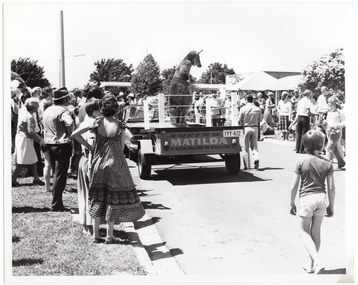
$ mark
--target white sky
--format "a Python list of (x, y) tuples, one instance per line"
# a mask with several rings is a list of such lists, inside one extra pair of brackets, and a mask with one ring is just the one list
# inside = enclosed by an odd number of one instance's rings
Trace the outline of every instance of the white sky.
[[(353, 14), (353, 3), (268, 3), (243, 3), (235, 2), (220, 4), (214, 2), (206, 3), (182, 3), (120, 3), (98, 4), (91, 3), (75, 4), (66, 3), (54, 4), (4, 4), (4, 14), (5, 58), (9, 60), (25, 56), (37, 60), (39, 65), (44, 67), (45, 75), (55, 87), (59, 85), (60, 31), (60, 10), (64, 11), (65, 33), (66, 82), (67, 88), (82, 87), (88, 82), (90, 73), (95, 70), (94, 62), (103, 58), (123, 59), (125, 63), (132, 64), (135, 69), (149, 52), (153, 55), (161, 70), (175, 66), (191, 50), (204, 50), (201, 54), (202, 68), (193, 67), (190, 73), (198, 79), (211, 62), (219, 62), (227, 65), (238, 73), (261, 70), (282, 71), (302, 71), (309, 63), (337, 47), (346, 47), (352, 38)], [(85, 54), (79, 58), (72, 55)]]

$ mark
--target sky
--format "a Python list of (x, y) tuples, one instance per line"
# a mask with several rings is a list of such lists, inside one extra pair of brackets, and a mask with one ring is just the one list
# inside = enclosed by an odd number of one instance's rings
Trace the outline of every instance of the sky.
[(104, 4), (86, 3), (74, 3), (7, 4), (3, 7), (4, 21), (4, 41), (5, 69), (12, 59), (28, 57), (37, 61), (40, 66), (44, 67), (45, 76), (56, 88), (59, 84), (61, 48), (60, 25), (60, 10), (64, 17), (66, 84), (69, 89), (77, 87), (82, 88), (89, 81), (89, 76), (95, 69), (94, 62), (109, 58), (120, 59), (136, 68), (148, 53), (152, 54), (161, 70), (175, 66), (192, 50), (204, 50), (201, 54), (202, 68), (192, 67), (191, 74), (198, 79), (211, 63), (219, 62), (233, 68), (236, 74), (261, 70), (276, 71), (302, 71), (308, 64), (334, 49), (340, 47), (346, 48), (351, 44), (353, 28), (353, 3), (312, 3), (308, 2), (296, 3), (287, 2), (279, 3), (258, 3), (228, 2), (224, 4), (216, 2), (129, 3), (119, 2)]

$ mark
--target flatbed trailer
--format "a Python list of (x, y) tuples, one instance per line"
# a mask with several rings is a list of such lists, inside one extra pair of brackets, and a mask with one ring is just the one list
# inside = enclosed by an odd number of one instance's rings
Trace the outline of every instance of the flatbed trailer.
[(206, 125), (193, 123), (186, 126), (170, 126), (164, 121), (165, 113), (164, 106), (165, 100), (164, 95), (160, 94), (158, 102), (159, 123), (153, 124), (149, 121), (148, 108), (147, 102), (144, 103), (144, 128), (139, 131), (144, 135), (138, 140), (137, 159), (138, 172), (141, 179), (150, 179), (151, 173), (152, 165), (157, 163), (162, 158), (175, 158), (204, 155), (219, 155), (225, 162), (225, 166), (228, 174), (237, 174), (240, 172), (241, 162), (240, 153), (242, 150), (240, 142), (243, 136), (243, 127), (237, 125), (237, 106), (234, 102), (232, 108), (231, 126), (212, 126), (211, 115), (211, 106), (209, 101), (206, 105)]

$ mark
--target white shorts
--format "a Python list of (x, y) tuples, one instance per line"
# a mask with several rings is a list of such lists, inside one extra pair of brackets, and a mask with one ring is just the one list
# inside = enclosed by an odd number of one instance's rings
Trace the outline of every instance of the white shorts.
[(328, 205), (328, 201), (325, 193), (317, 193), (315, 194), (310, 194), (301, 198), (299, 198), (299, 205), (297, 213), (298, 216), (306, 217), (319, 216), (324, 216), (326, 213), (326, 209)]

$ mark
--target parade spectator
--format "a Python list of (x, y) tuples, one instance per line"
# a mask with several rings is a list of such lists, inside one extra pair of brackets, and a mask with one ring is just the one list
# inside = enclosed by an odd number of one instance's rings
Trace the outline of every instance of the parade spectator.
[(25, 101), (24, 107), (27, 109), (21, 112), (18, 119), (17, 133), (15, 139), (15, 148), (14, 159), (16, 164), (15, 169), (12, 176), (12, 187), (16, 187), (19, 186), (17, 179), (21, 171), (25, 165), (30, 167), (34, 178), (33, 185), (44, 185), (44, 182), (40, 180), (37, 170), (37, 165), (38, 159), (35, 150), (34, 145), (34, 141), (41, 142), (41, 138), (35, 130), (36, 124), (33, 115), (39, 107), (38, 100), (35, 98), (30, 98)]
[(38, 113), (39, 113), (39, 117), (42, 123), (43, 116), (43, 113), (45, 109), (53, 104), (53, 99), (52, 101), (53, 95), (53, 91), (51, 87), (45, 87), (44, 89), (43, 87), (40, 97), (40, 101)]
[(322, 123), (326, 118), (327, 113), (329, 108), (328, 109), (327, 99), (329, 98), (330, 94), (330, 93), (327, 87), (326, 86), (322, 86), (321, 89), (321, 96), (320, 94), (317, 100), (319, 117), (319, 123)]
[(311, 128), (315, 128), (319, 121), (319, 114), (318, 109), (317, 96), (313, 94), (310, 97), (311, 105), (312, 103), (310, 110), (311, 114), (312, 114), (310, 118), (310, 124)]
[[(133, 222), (139, 219), (144, 215), (145, 211), (139, 198), (131, 175), (123, 153), (124, 143), (124, 124), (114, 117), (118, 109), (118, 103), (115, 96), (111, 95), (105, 95), (101, 101), (102, 106), (101, 111), (104, 117), (97, 118), (91, 127), (82, 127), (78, 129), (73, 133), (73, 137), (86, 147), (92, 154), (92, 160), (90, 172), (89, 192), (90, 202), (90, 214), (93, 219), (93, 243), (103, 242), (99, 234), (99, 225), (101, 218), (106, 220), (107, 224), (107, 235), (105, 241), (107, 243), (120, 243), (126, 241), (115, 237), (113, 232), (114, 224), (125, 222)], [(83, 139), (82, 134), (89, 130), (94, 132), (96, 139), (93, 147)]]
[(268, 92), (268, 97), (265, 103), (264, 119), (268, 125), (272, 127), (273, 125), (273, 119), (272, 114), (273, 116), (273, 110), (275, 106), (274, 101), (274, 95), (272, 92)]
[(304, 147), (302, 142), (302, 138), (305, 133), (309, 130), (309, 116), (311, 115), (310, 111), (311, 105), (310, 99), (309, 98), (311, 94), (310, 90), (306, 89), (302, 94), (302, 98), (298, 101), (297, 106), (297, 114), (296, 135), (296, 153), (304, 153)]
[(326, 132), (328, 140), (326, 149), (327, 157), (331, 162), (335, 156), (338, 163), (338, 169), (343, 169), (345, 166), (343, 147), (341, 143), (342, 131), (345, 125), (345, 117), (343, 113), (339, 108), (341, 103), (336, 96), (331, 96), (328, 100), (328, 109), (326, 121)]
[[(325, 269), (319, 251), (321, 243), (321, 226), (324, 216), (332, 217), (334, 213), (335, 189), (332, 163), (322, 158), (320, 153), (324, 145), (324, 134), (317, 130), (311, 130), (303, 136), (303, 144), (306, 150), (307, 154), (301, 157), (296, 164), (294, 171), (294, 176), (291, 185), (291, 205), (290, 214), (298, 216), (300, 221), (300, 231), (302, 240), (305, 247), (309, 254), (310, 258), (302, 267), (308, 273), (312, 273), (319, 274)], [(299, 200), (297, 207), (295, 201), (298, 189), (299, 187)], [(326, 179), (327, 188), (325, 184)]]
[(265, 100), (262, 93), (260, 92), (258, 92), (257, 95), (257, 102), (259, 103), (259, 107), (262, 113), (263, 114), (264, 114), (265, 106)]
[(77, 88), (73, 89), (72, 93), (73, 93), (76, 99), (76, 106), (79, 107), (86, 102), (86, 98), (83, 95), (81, 90)]
[(67, 177), (67, 171), (68, 171), (72, 148), (71, 141), (71, 134), (75, 127), (75, 123), (72, 116), (67, 108), (69, 101), (69, 93), (66, 87), (62, 87), (54, 91), (54, 104), (45, 110), (43, 119), (44, 123), (44, 142), (47, 144), (52, 166), (54, 172), (52, 194), (53, 198), (51, 206), (51, 211), (65, 211), (68, 209), (64, 207), (62, 197), (66, 185)]
[(244, 137), (245, 147), (245, 155), (248, 159), (249, 150), (249, 146), (251, 148), (254, 158), (254, 166), (257, 170), (259, 166), (259, 161), (258, 144), (257, 144), (259, 133), (259, 123), (262, 118), (261, 112), (259, 108), (253, 104), (253, 99), (252, 95), (247, 95), (246, 98), (247, 104), (240, 109), (239, 118), (239, 124), (245, 127), (245, 133)]
[(289, 101), (288, 94), (285, 90), (282, 94), (282, 97), (278, 104), (277, 108), (279, 117), (279, 124), (278, 129), (282, 132), (283, 138), (283, 140), (288, 140), (289, 130), (289, 124), (290, 126), (289, 118), (292, 111), (292, 103)]
[(133, 93), (129, 93), (127, 97), (127, 103), (128, 105), (133, 104), (135, 104), (136, 103), (134, 94)]
[(15, 151), (15, 138), (17, 131), (18, 118), (19, 110), (19, 105), (21, 92), (20, 91), (18, 88), (13, 88), (11, 91), (11, 132), (12, 150), (11, 154), (12, 153)]
[(84, 93), (84, 97), (86, 98), (86, 102), (82, 104), (79, 108), (78, 120), (79, 122), (80, 123), (84, 121), (86, 114), (85, 108), (86, 104), (91, 98), (100, 99), (103, 97), (103, 92), (101, 88), (100, 88), (96, 85), (89, 85), (85, 88)]
[[(79, 215), (78, 216), (79, 223), (83, 225), (83, 233), (90, 235), (94, 234), (92, 233), (92, 219), (89, 213), (89, 178), (88, 174), (89, 166), (91, 163), (91, 152), (82, 145), (81, 146), (82, 152), (78, 167), (77, 186)], [(101, 104), (99, 99), (92, 98), (86, 104), (86, 111), (87, 115), (84, 121), (80, 124), (79, 128), (89, 127), (93, 125), (95, 118), (101, 115), (100, 108), (101, 110)], [(83, 139), (90, 145), (93, 146), (95, 138), (95, 136), (93, 132), (88, 131), (82, 134)]]

